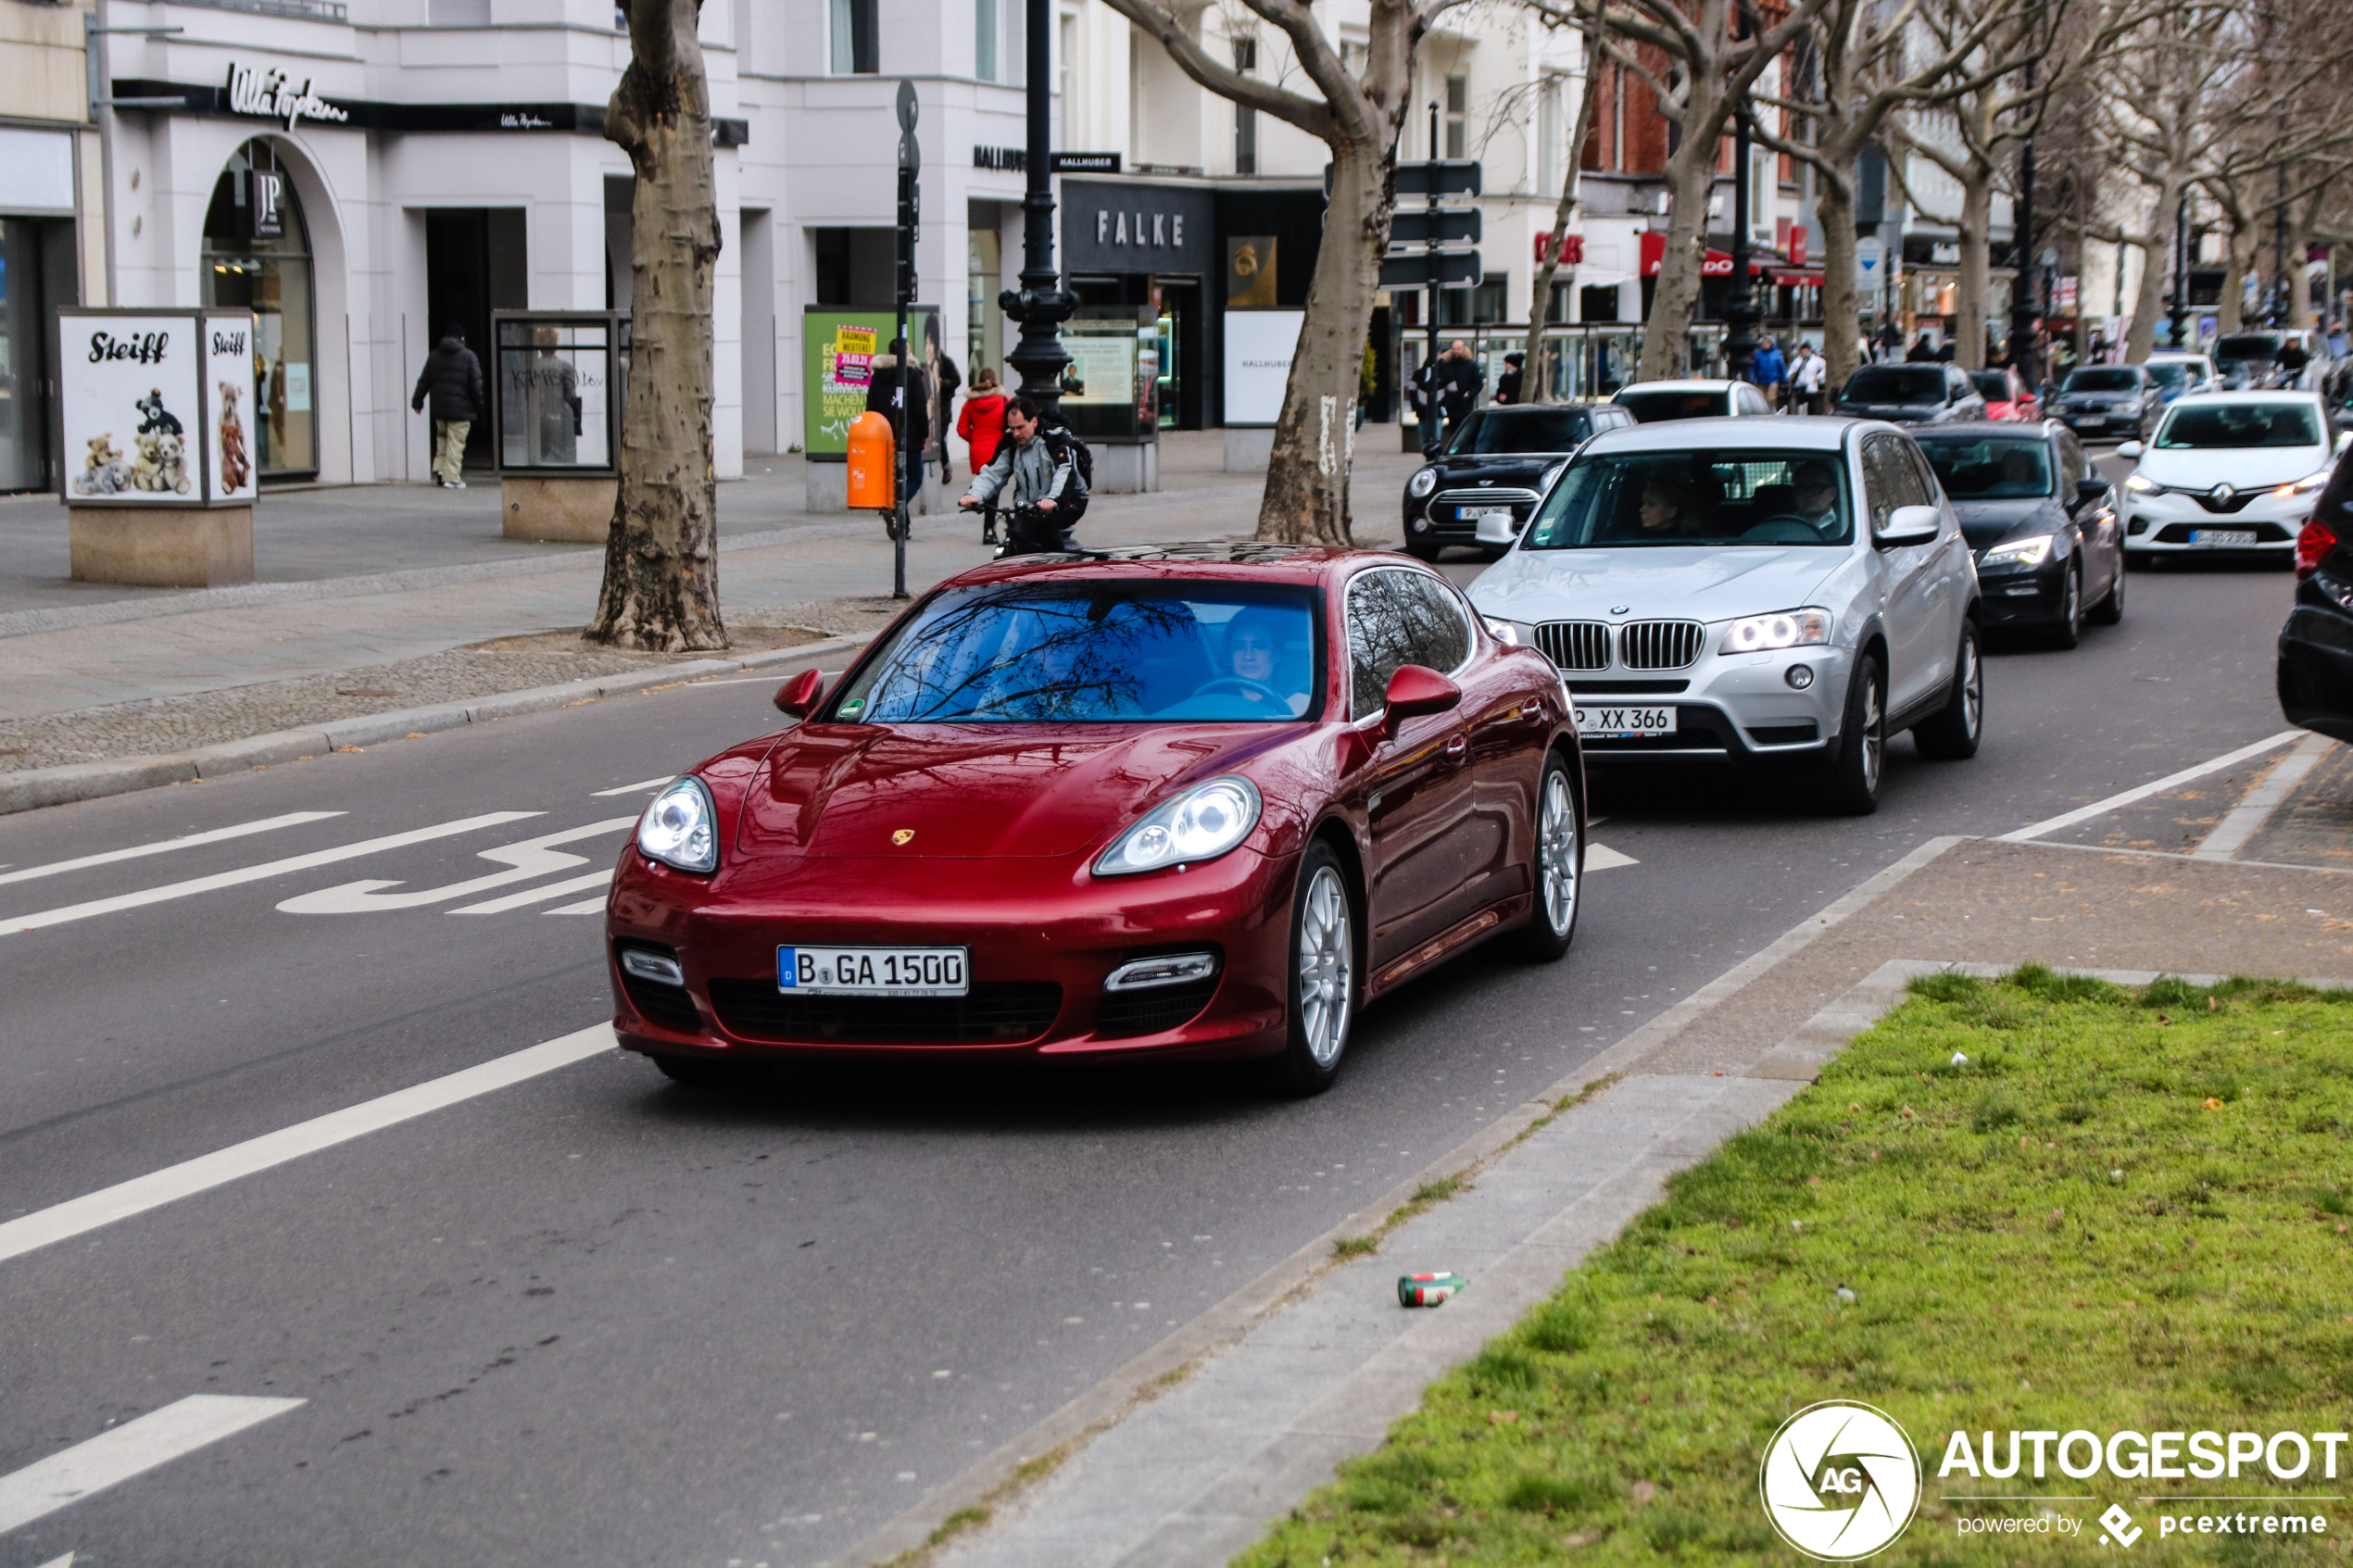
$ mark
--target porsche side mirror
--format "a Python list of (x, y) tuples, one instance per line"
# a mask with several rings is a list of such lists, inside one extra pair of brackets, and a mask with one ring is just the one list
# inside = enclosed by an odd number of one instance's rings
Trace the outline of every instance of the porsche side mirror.
[(1880, 545), (1893, 546), (1923, 544), (1935, 539), (1942, 526), (1942, 513), (1936, 507), (1914, 505), (1895, 508), (1875, 533)]
[(1426, 667), (1404, 664), (1392, 674), (1386, 689), (1383, 733), (1394, 736), (1407, 719), (1448, 711), (1460, 705), (1462, 691), (1452, 680)]
[(2142, 456), (2145, 449), (2143, 444), (2137, 441), (2127, 441), (2117, 447), (2115, 455), (2120, 458), (2136, 459)]
[(2078, 505), (2097, 503), (2104, 498), (2109, 488), (2108, 481), (2099, 478), (2081, 478), (2076, 482), (2075, 497)]
[(818, 705), (824, 690), (824, 676), (819, 671), (809, 670), (796, 676), (778, 688), (773, 699), (777, 709), (790, 719), (805, 719)]

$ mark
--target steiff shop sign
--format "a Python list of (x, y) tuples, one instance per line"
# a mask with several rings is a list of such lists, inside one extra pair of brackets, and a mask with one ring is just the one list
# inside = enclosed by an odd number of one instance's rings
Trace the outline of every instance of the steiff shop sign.
[(346, 122), (350, 119), (347, 110), (312, 94), (310, 79), (306, 78), (297, 85), (283, 71), (231, 63), (223, 96), (230, 113), (281, 119), (290, 132), (305, 119), (322, 121)]
[(249, 505), (255, 496), (255, 474), (246, 419), (258, 402), (253, 347), (254, 317), (245, 308), (141, 309), (64, 307), (57, 310), (57, 460), (69, 507), (193, 508)]
[(1213, 273), (1223, 266), (1216, 255), (1214, 196), (1208, 189), (1133, 182), (1065, 180), (1060, 207), (1065, 265), (1070, 271)]

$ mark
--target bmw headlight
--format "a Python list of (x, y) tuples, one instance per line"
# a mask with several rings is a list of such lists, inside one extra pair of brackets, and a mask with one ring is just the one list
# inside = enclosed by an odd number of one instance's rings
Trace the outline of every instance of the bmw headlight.
[(2164, 487), (2136, 472), (2129, 477), (2125, 482), (2125, 489), (2134, 494), (2146, 495), (2161, 493)]
[(635, 841), (639, 851), (649, 859), (680, 871), (706, 874), (715, 872), (718, 862), (715, 809), (708, 789), (698, 778), (688, 774), (666, 787), (649, 803), (638, 823)]
[(1490, 617), (1482, 617), (1486, 627), (1498, 643), (1510, 646), (1520, 646), (1520, 640), (1516, 628), (1510, 621)]
[(1824, 608), (1812, 607), (1744, 618), (1728, 624), (1719, 652), (1730, 654), (1828, 644), (1832, 619), (1831, 612)]
[(2049, 556), (2055, 542), (2050, 534), (2006, 541), (1988, 549), (1981, 560), (1981, 565), (1986, 567), (2018, 566), (2028, 567), (2038, 565)]
[(1221, 856), (1238, 846), (1258, 823), (1262, 808), (1260, 793), (1247, 779), (1230, 775), (1215, 778), (1185, 791), (1156, 807), (1127, 829), (1095, 862), (1093, 872), (1100, 876), (1132, 874), (1183, 864), (1197, 864)]
[(1436, 468), (1425, 467), (1415, 473), (1408, 482), (1408, 494), (1416, 498), (1426, 497), (1435, 489), (1439, 476)]
[(2326, 487), (2332, 476), (2332, 470), (2323, 470), (2289, 483), (2276, 487), (2271, 494), (2277, 496), (2292, 496), (2316, 494)]

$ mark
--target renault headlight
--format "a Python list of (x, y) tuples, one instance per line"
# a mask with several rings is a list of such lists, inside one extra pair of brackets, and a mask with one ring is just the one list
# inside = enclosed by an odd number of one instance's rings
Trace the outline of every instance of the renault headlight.
[(1728, 624), (1719, 651), (1727, 654), (1823, 645), (1829, 642), (1832, 615), (1825, 608), (1810, 607), (1792, 610), (1740, 619)]
[(635, 840), (639, 851), (651, 859), (684, 872), (705, 874), (714, 872), (718, 863), (715, 810), (709, 790), (698, 778), (688, 774), (664, 788), (648, 805), (639, 822)]
[(2323, 470), (2289, 483), (2276, 487), (2271, 493), (2276, 496), (2287, 496), (2313, 495), (2325, 488), (2332, 476), (2332, 470)]
[(1426, 497), (1435, 489), (1438, 480), (1438, 470), (1431, 467), (1424, 467), (1414, 474), (1408, 482), (1408, 494), (1415, 498)]
[(2161, 493), (2165, 487), (2136, 472), (2126, 479), (2124, 488), (2130, 492), (2141, 495), (2150, 495)]
[(2006, 541), (1990, 548), (1981, 559), (1981, 565), (1987, 567), (2011, 566), (2029, 567), (2038, 565), (2047, 558), (2053, 546), (2053, 536), (2045, 535)]
[(1099, 876), (1132, 874), (1176, 865), (1196, 864), (1219, 857), (1237, 847), (1258, 823), (1262, 808), (1260, 793), (1247, 779), (1230, 775), (1215, 778), (1180, 793), (1152, 809), (1127, 829), (1096, 861), (1092, 871)]

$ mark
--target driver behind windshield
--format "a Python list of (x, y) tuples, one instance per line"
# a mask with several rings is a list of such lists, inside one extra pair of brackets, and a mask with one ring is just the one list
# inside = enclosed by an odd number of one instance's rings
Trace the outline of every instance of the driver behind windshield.
[(1573, 464), (1551, 491), (1529, 526), (1525, 549), (1550, 549), (1659, 546), (1746, 546), (1841, 545), (1853, 540), (1853, 526), (1840, 464), (1817, 453), (1732, 449), (1686, 452), (1633, 452), (1590, 457)]
[(1249, 608), (1235, 615), (1225, 632), (1226, 664), (1229, 677), (1258, 689), (1239, 692), (1246, 701), (1257, 701), (1260, 690), (1283, 701), (1292, 716), (1303, 714), (1310, 699), (1309, 676), (1302, 646), (1296, 657), (1286, 657), (1285, 633), (1298, 632), (1296, 618), (1269, 608)]
[(1793, 514), (1820, 532), (1829, 533), (1837, 529), (1838, 484), (1835, 470), (1829, 462), (1813, 460), (1800, 463), (1793, 471), (1792, 483), (1794, 494)]

